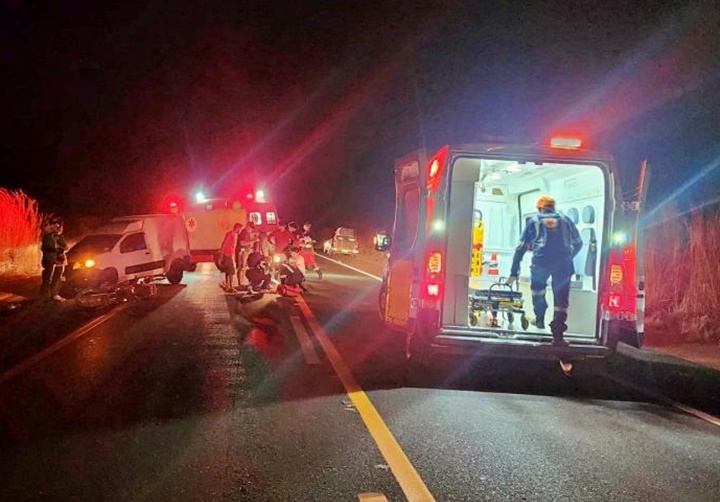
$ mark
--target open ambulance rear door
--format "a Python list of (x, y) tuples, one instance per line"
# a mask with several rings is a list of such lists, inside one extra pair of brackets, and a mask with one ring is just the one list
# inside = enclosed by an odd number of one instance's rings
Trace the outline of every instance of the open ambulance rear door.
[(380, 304), (384, 311), (384, 318), (386, 322), (403, 331), (411, 330), (411, 319), (415, 316), (410, 312), (418, 307), (413, 305), (411, 298), (417, 298), (417, 282), (414, 276), (414, 261), (418, 248), (417, 243), (422, 240), (424, 210), (422, 185), (423, 171), (425, 164), (425, 150), (418, 150), (398, 160), (395, 165), (396, 205), (394, 224), (389, 259), (383, 286), (386, 300)]

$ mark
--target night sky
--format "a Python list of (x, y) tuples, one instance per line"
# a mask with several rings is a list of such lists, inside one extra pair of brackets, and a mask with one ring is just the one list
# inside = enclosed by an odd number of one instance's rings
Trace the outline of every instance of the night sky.
[(640, 159), (647, 156), (653, 169), (649, 206), (675, 201), (682, 209), (714, 201), (720, 188), (720, 2), (623, 1), (425, 2), (375, 1), (203, 2), (65, 2), (5, 2), (2, 8), (2, 137), (0, 186), (23, 189), (41, 201), (43, 209), (69, 215), (118, 214), (159, 210), (162, 198), (169, 193), (188, 195), (201, 188), (210, 194), (225, 194), (237, 187), (263, 184), (277, 202), (282, 216), (313, 219), (320, 224), (346, 223), (384, 225), (393, 217), (393, 160), (415, 148), (502, 138), (534, 143), (556, 130), (580, 130), (597, 148), (613, 152), (623, 169), (625, 186), (632, 185)]

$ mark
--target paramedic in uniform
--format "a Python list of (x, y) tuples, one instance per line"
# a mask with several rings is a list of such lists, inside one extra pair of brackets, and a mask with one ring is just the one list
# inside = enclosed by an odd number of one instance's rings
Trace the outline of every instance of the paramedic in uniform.
[(573, 259), (582, 247), (582, 241), (576, 226), (570, 218), (555, 210), (555, 199), (547, 195), (543, 195), (538, 198), (537, 205), (538, 213), (529, 219), (522, 235), (520, 244), (515, 250), (510, 276), (507, 282), (510, 286), (518, 281), (520, 263), (527, 249), (533, 251), (531, 270), (531, 288), (536, 328), (544, 329), (545, 314), (548, 307), (545, 296), (548, 278), (552, 277), (552, 285), (554, 301), (554, 315), (550, 325), (553, 336), (553, 345), (560, 346), (568, 345), (563, 336), (566, 329), (567, 311), (569, 304), (570, 282), (574, 272)]

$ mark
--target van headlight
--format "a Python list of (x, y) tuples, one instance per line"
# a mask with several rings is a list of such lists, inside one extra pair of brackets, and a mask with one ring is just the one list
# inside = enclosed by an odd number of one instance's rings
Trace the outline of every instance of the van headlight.
[(76, 270), (86, 268), (92, 268), (95, 266), (96, 262), (92, 259), (85, 259), (87, 260), (75, 262), (73, 265), (73, 270)]

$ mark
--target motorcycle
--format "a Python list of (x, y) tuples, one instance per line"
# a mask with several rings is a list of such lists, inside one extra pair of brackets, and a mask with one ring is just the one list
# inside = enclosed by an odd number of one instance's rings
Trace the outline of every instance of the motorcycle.
[(118, 284), (103, 283), (96, 287), (85, 288), (79, 291), (76, 297), (76, 301), (78, 305), (84, 308), (99, 308), (146, 299), (157, 295), (158, 291), (157, 285), (153, 282), (146, 281), (142, 279), (132, 281)]

